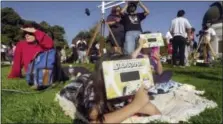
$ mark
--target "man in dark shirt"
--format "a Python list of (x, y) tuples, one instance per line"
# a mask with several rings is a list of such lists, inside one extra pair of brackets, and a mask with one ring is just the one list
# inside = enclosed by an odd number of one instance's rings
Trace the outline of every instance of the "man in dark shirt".
[[(125, 31), (125, 37), (124, 50), (126, 54), (130, 54), (135, 50), (136, 46), (136, 40), (139, 36), (140, 33), (141, 35), (142, 30), (141, 25), (141, 21), (144, 20), (149, 13), (149, 10), (145, 7), (141, 1), (136, 1), (138, 2), (128, 2), (124, 8), (122, 10), (123, 15), (122, 18)], [(138, 13), (136, 12), (137, 8), (137, 4), (145, 11), (141, 13)], [(125, 9), (127, 12), (128, 13), (124, 13)]]

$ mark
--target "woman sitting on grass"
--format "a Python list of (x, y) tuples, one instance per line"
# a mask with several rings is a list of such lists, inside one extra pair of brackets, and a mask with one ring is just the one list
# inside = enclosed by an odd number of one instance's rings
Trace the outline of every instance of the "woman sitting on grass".
[[(122, 106), (119, 108), (115, 107), (113, 103), (109, 102), (106, 100), (105, 91), (105, 84), (103, 80), (102, 69), (102, 62), (106, 60), (131, 59), (131, 57), (123, 57), (119, 55), (120, 56), (108, 56), (108, 58), (104, 57), (99, 61), (96, 64), (95, 71), (93, 74), (85, 75), (80, 76), (75, 82), (73, 82), (60, 91), (59, 95), (66, 98), (67, 99), (72, 102), (76, 105), (76, 110), (84, 117), (87, 122), (96, 123), (120, 123), (132, 116), (139, 113), (139, 114), (150, 115), (157, 115), (161, 114), (159, 110), (150, 102), (148, 94), (148, 90), (146, 90), (144, 85), (140, 86), (142, 87), (135, 93), (134, 99), (130, 100), (132, 101), (126, 105)], [(120, 99), (119, 98), (118, 103), (124, 102), (124, 100), (120, 100)], [(67, 113), (65, 109), (63, 105), (64, 112)]]
[(41, 31), (40, 30), (40, 26), (37, 24), (28, 24), (30, 25), (25, 25), (20, 29), (23, 31), (23, 35), (25, 39), (26, 40), (19, 41), (16, 46), (15, 52), (13, 60), (13, 65), (10, 73), (8, 76), (8, 78), (13, 78), (22, 77), (22, 75), (21, 71), (23, 67), (23, 65), (26, 72), (28, 71), (28, 66), (37, 53), (51, 49), (54, 45), (53, 40), (45, 33)]
[(172, 72), (170, 71), (163, 71), (163, 69), (160, 59), (160, 55), (158, 51), (157, 50), (152, 52), (150, 51), (153, 49), (147, 48), (143, 48), (143, 45), (148, 41), (141, 39), (139, 39), (139, 41), (137, 49), (132, 53), (132, 57), (133, 59), (138, 58), (148, 58), (150, 60), (150, 64), (152, 68), (155, 73), (154, 75), (153, 73), (153, 77), (154, 83), (162, 83), (167, 82), (171, 79), (172, 75)]

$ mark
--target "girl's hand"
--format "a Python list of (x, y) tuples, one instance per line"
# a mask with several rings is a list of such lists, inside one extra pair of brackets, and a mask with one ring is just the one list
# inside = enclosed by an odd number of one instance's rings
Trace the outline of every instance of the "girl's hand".
[(140, 38), (139, 41), (139, 46), (142, 47), (143, 47), (143, 46), (147, 41), (147, 40)]
[(153, 58), (154, 57), (157, 61), (161, 61), (160, 60), (161, 55), (157, 52), (159, 51), (155, 51), (154, 54)]
[(36, 31), (36, 29), (34, 28), (21, 28), (21, 30), (32, 33), (35, 33)]
[(134, 98), (132, 102), (132, 104), (133, 104), (140, 109), (141, 108), (145, 106), (147, 103), (148, 105), (149, 100), (149, 96), (147, 94), (148, 91), (147, 91), (145, 86), (144, 85), (143, 83), (142, 85), (136, 93)]

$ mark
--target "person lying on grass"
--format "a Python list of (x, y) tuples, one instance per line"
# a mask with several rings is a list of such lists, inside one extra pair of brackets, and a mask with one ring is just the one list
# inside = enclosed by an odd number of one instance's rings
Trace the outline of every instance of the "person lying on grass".
[(170, 71), (163, 71), (163, 69), (160, 59), (160, 55), (158, 51), (156, 50), (157, 51), (152, 51), (152, 49), (148, 48), (143, 48), (143, 45), (148, 41), (141, 39), (139, 39), (138, 43), (138, 47), (136, 49), (132, 54), (133, 55), (131, 55), (133, 59), (140, 58), (148, 58), (150, 60), (150, 64), (154, 73), (153, 75), (153, 79), (155, 84), (158, 83), (162, 83), (167, 82), (171, 79), (172, 75), (172, 72)]
[(53, 40), (45, 33), (41, 31), (40, 30), (40, 26), (39, 26), (36, 24), (27, 24), (29, 25), (25, 25), (20, 29), (23, 31), (23, 35), (25, 39), (26, 40), (19, 41), (16, 46), (15, 52), (13, 60), (13, 65), (10, 73), (8, 76), (8, 78), (13, 78), (22, 77), (22, 75), (21, 71), (24, 65), (24, 68), (25, 72), (28, 71), (28, 66), (37, 53), (51, 49), (54, 45)]
[[(65, 98), (70, 101), (76, 106), (76, 110), (81, 114), (85, 121), (92, 123), (120, 123), (134, 115), (138, 114), (149, 115), (159, 115), (161, 114), (157, 107), (151, 103), (149, 98), (148, 91), (144, 85), (141, 86), (141, 87), (136, 93), (133, 99), (131, 98), (130, 97), (131, 101), (126, 104), (119, 107), (115, 106), (116, 103), (116, 105), (120, 103), (125, 102), (125, 100), (129, 100), (129, 98), (125, 99), (116, 99), (118, 100), (114, 102), (108, 101), (106, 99), (106, 95), (104, 86), (105, 84), (103, 80), (102, 66), (102, 62), (108, 60), (116, 60), (131, 59), (130, 55), (129, 57), (117, 55), (115, 56), (110, 56), (104, 57), (104, 56), (96, 63), (95, 70), (92, 74), (86, 75), (81, 75), (76, 81), (69, 84), (62, 89), (59, 94), (60, 97)], [(65, 109), (70, 107), (61, 106), (65, 112), (66, 116), (70, 114), (66, 114), (73, 108), (67, 109)], [(76, 114), (77, 116), (77, 111)]]

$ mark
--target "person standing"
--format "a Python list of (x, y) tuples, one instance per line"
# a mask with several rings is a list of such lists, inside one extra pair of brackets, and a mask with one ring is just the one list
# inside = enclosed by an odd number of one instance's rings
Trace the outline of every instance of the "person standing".
[(110, 32), (108, 39), (111, 43), (111, 47), (112, 46), (114, 51), (117, 52), (118, 52), (123, 49), (123, 45), (125, 38), (124, 26), (123, 26), (121, 18), (121, 8), (120, 6), (116, 6), (112, 8), (111, 13), (107, 18), (107, 23), (110, 27), (112, 32), (120, 48), (118, 48), (118, 46), (116, 46), (115, 42)]
[(187, 40), (187, 42), (185, 46), (185, 66), (190, 66), (189, 59), (189, 57), (192, 51), (193, 51), (193, 47), (196, 42), (194, 38), (194, 34), (195, 30), (194, 28), (191, 28), (191, 31), (190, 40)]
[(213, 57), (215, 56), (211, 55), (216, 53), (211, 53), (215, 51), (211, 51), (212, 47), (211, 49), (212, 45), (211, 47), (211, 42), (215, 41), (217, 38), (217, 36), (215, 31), (212, 27), (211, 29), (211, 24), (209, 23), (205, 24), (203, 24), (203, 34), (204, 32), (203, 37), (204, 37), (201, 45), (202, 45), (204, 60), (205, 63), (210, 63), (213, 59)]
[[(137, 39), (141, 33), (142, 32), (141, 23), (146, 17), (149, 13), (149, 11), (147, 7), (140, 1), (132, 2), (128, 2), (122, 10), (123, 11), (121, 11), (123, 15), (122, 18), (124, 26), (125, 31), (125, 35), (124, 52), (127, 54), (131, 55), (132, 51), (133, 53), (136, 47), (136, 43)], [(141, 13), (137, 13), (137, 4), (145, 11)], [(126, 9), (127, 13), (124, 13)]]
[(9, 45), (9, 47), (7, 51), (7, 55), (10, 62), (10, 64), (14, 63), (11, 61), (13, 61), (13, 57), (15, 52), (16, 45), (12, 42), (10, 42)]
[(76, 47), (77, 45), (78, 57), (78, 62), (81, 61), (79, 62), (83, 63), (87, 61), (86, 50), (87, 52), (87, 44), (85, 40), (83, 39), (85, 38), (81, 38), (78, 42), (77, 40)]
[(179, 10), (175, 19), (173, 19), (170, 27), (170, 31), (173, 37), (173, 52), (172, 59), (174, 68), (177, 64), (176, 65), (176, 60), (178, 52), (178, 48), (179, 49), (180, 61), (180, 67), (186, 67), (184, 66), (185, 52), (185, 45), (187, 41), (186, 37), (187, 38), (188, 36), (188, 40), (190, 40), (191, 30), (192, 27), (188, 20), (184, 17), (185, 13), (185, 11), (183, 10)]
[(2, 44), (1, 45), (1, 61), (6, 61), (6, 52), (7, 48), (6, 45)]
[(167, 59), (171, 61), (172, 55), (172, 38), (173, 38), (170, 32), (171, 31), (168, 31), (165, 36), (165, 39), (167, 40), (165, 40), (168, 47), (167, 49), (168, 55)]
[(66, 53), (66, 49), (65, 51), (66, 47), (65, 45), (61, 50), (60, 52), (61, 54), (61, 62), (64, 63), (66, 62), (67, 58)]

